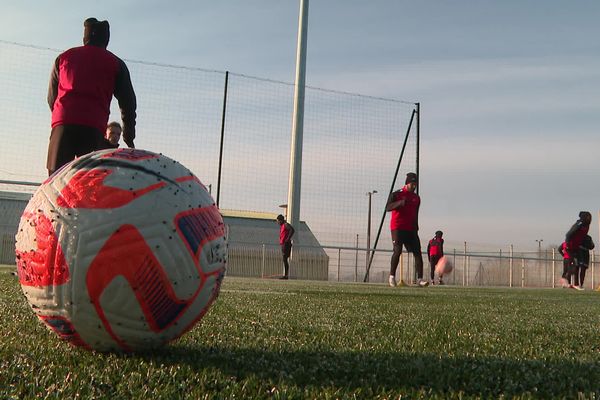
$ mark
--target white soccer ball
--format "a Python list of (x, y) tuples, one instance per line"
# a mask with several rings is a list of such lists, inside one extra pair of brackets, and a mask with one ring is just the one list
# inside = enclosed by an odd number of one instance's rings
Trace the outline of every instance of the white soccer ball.
[(446, 256), (442, 256), (438, 261), (435, 267), (435, 271), (440, 278), (452, 272), (453, 268), (453, 265), (451, 260)]
[(63, 339), (75, 345), (100, 351), (133, 351), (159, 347), (183, 334), (202, 318), (218, 295), (227, 262), (227, 237), (222, 217), (212, 198), (202, 183), (187, 169), (177, 162), (162, 155), (135, 149), (114, 149), (94, 152), (79, 158), (64, 166), (40, 186), (28, 204), (22, 216), (16, 238), (16, 252), (18, 275), (24, 293), (37, 316)]

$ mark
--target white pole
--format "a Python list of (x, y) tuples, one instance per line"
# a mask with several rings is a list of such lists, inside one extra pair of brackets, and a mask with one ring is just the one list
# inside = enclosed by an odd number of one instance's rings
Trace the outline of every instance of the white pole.
[(295, 87), (294, 104), (292, 128), (288, 198), (288, 221), (294, 226), (299, 226), (300, 216), (301, 180), (301, 170), (303, 135), (304, 103), (305, 93), (306, 58), (308, 13), (309, 0), (300, 0), (300, 7), (297, 50)]

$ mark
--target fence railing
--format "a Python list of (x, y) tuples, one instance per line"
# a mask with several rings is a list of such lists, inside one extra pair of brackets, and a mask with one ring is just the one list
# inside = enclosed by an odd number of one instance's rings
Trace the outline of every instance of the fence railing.
[[(453, 249), (446, 252), (454, 267), (452, 272), (444, 277), (444, 282), (451, 285), (489, 287), (522, 287), (553, 288), (559, 286), (563, 270), (563, 258), (555, 251), (547, 251), (532, 255), (528, 253), (501, 253), (497, 254), (461, 251)], [(324, 246), (329, 256), (329, 280), (361, 282), (366, 270), (365, 259), (368, 249), (364, 248), (332, 247)], [(388, 279), (392, 250), (377, 250), (375, 252), (368, 281), (386, 283)], [(413, 255), (403, 252), (397, 272), (396, 278), (407, 283), (415, 282), (416, 278)], [(586, 272), (584, 288), (592, 289), (600, 285), (600, 272), (598, 255), (591, 253), (589, 266)], [(430, 277), (430, 265), (424, 253), (424, 278)]]
[[(447, 285), (485, 287), (553, 288), (559, 286), (563, 268), (563, 258), (555, 251), (534, 252), (534, 255), (525, 252), (517, 253), (512, 252), (493, 254), (452, 249), (446, 252), (454, 267), (452, 272), (443, 278)], [(310, 246), (294, 245), (290, 265), (291, 277), (301, 279), (326, 279), (339, 282), (362, 282), (365, 275), (369, 250), (374, 252), (373, 260), (368, 279), (372, 283), (387, 283), (392, 252), (388, 249), (369, 249), (362, 247), (324, 246)], [(239, 249), (230, 253), (231, 271), (233, 275), (269, 278), (280, 275), (282, 270), (282, 263), (279, 247), (275, 244), (263, 244), (257, 245), (243, 244), (250, 249), (253, 245), (258, 256), (244, 257)], [(415, 282), (416, 276), (413, 255), (403, 252), (397, 272), (397, 279), (409, 283)], [(591, 252), (589, 265), (584, 283), (584, 288), (593, 289), (600, 285), (600, 269), (597, 255)], [(322, 250), (327, 254), (327, 265), (328, 277), (324, 278), (322, 273), (323, 258), (314, 258), (307, 263), (307, 255)], [(424, 254), (424, 278), (430, 277), (430, 264)], [(315, 277), (316, 268), (319, 268), (319, 278)]]
[[(446, 285), (478, 287), (553, 288), (559, 286), (563, 268), (563, 258), (554, 251), (544, 252), (541, 257), (522, 253), (492, 254), (488, 253), (468, 252), (453, 249), (445, 252), (454, 265), (453, 271), (443, 278)], [(358, 247), (328, 246), (310, 246), (294, 245), (290, 263), (290, 274), (292, 279), (323, 280), (342, 282), (362, 282), (366, 269), (366, 262), (369, 249)], [(269, 243), (260, 244), (238, 243), (230, 243), (228, 274), (235, 276), (273, 278), (281, 275), (283, 267), (279, 245)], [(389, 275), (389, 265), (392, 251), (385, 249), (370, 250), (375, 252), (368, 279), (372, 283), (386, 283)], [(396, 278), (410, 284), (416, 280), (413, 254), (402, 253)], [(589, 290), (594, 289), (600, 285), (600, 260), (596, 254), (592, 252), (583, 287)], [(0, 254), (5, 264), (14, 265), (14, 242), (2, 241), (0, 245)], [(424, 254), (424, 277), (429, 278), (430, 266)]]

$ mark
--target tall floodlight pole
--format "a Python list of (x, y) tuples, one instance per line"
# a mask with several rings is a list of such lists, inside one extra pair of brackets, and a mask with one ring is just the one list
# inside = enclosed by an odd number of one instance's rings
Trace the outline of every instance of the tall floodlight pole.
[(299, 26), (298, 31), (294, 104), (292, 127), (291, 149), (290, 156), (290, 168), (288, 196), (288, 222), (293, 225), (299, 226), (300, 216), (301, 178), (302, 154), (303, 130), (305, 87), (306, 64), (307, 32), (308, 14), (309, 0), (300, 0)]

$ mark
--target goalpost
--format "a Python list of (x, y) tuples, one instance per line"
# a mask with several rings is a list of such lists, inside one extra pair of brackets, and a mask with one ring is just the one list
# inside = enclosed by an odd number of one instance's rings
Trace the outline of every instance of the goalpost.
[[(419, 177), (419, 157), (420, 127), (419, 119), (420, 111), (420, 103), (415, 103), (415, 107), (412, 112), (405, 136), (403, 144), (392, 180), (392, 184), (388, 193), (388, 198), (393, 193), (397, 177), (401, 167), (407, 144), (416, 115), (416, 170), (414, 171)], [(386, 215), (386, 211), (384, 208), (382, 215), (375, 240), (373, 247), (373, 249), (367, 249), (370, 254), (369, 260), (363, 282), (368, 282), (370, 270), (377, 247)], [(400, 262), (400, 285), (405, 285), (403, 278), (403, 269), (402, 262)]]

